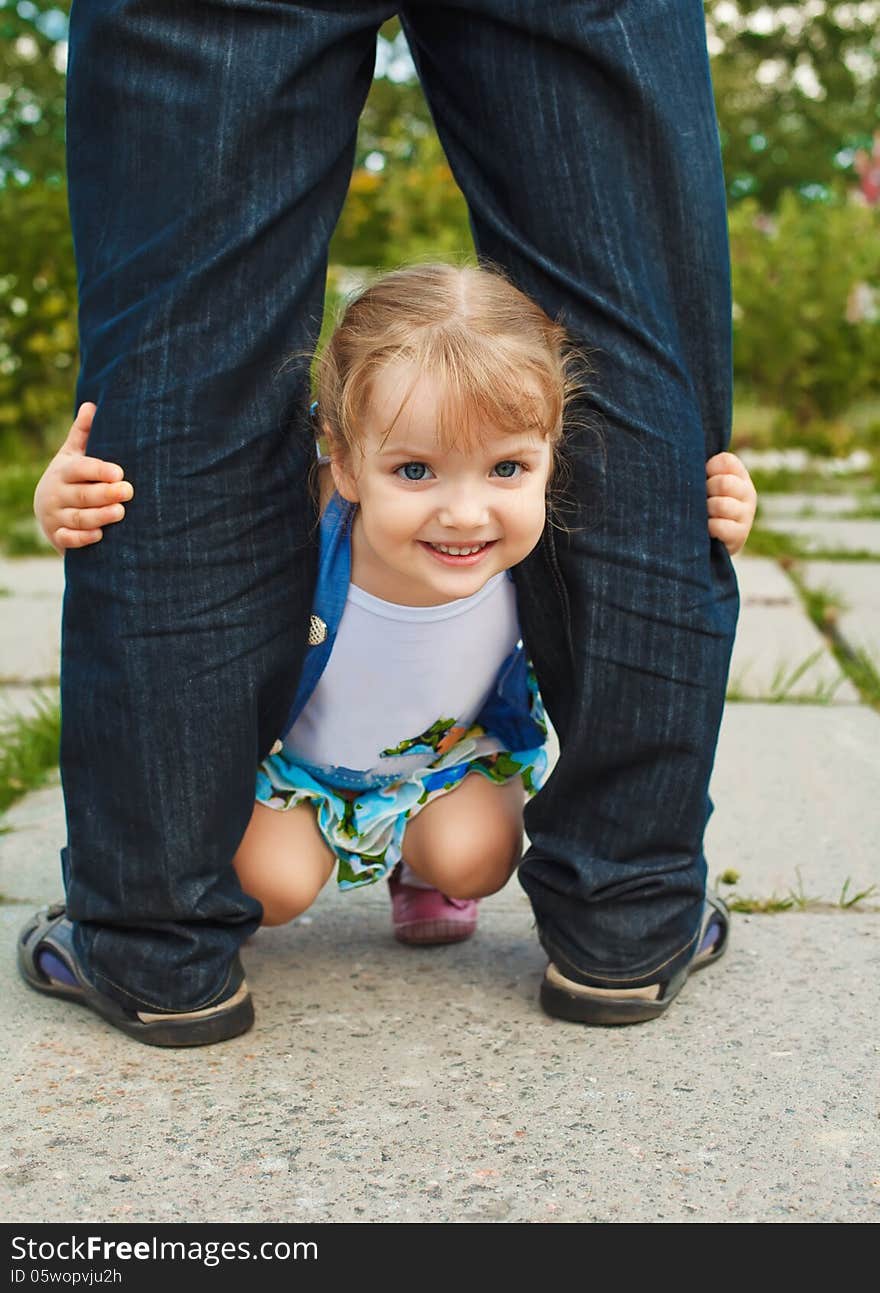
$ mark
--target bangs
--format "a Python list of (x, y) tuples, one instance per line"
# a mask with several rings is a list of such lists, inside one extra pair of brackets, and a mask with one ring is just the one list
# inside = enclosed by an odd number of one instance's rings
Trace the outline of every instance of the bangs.
[[(493, 339), (492, 346), (480, 345), (473, 335), (457, 338), (433, 334), (425, 337), (422, 344), (409, 346), (383, 358), (371, 376), (397, 361), (414, 367), (417, 373), (428, 373), (439, 389), (435, 426), (439, 448), (444, 452), (474, 453), (498, 435), (549, 439), (552, 445), (561, 437), (564, 400), (559, 371), (519, 345)], [(390, 422), (380, 430), (380, 448), (384, 446), (409, 406), (420, 377), (414, 377)], [(370, 402), (371, 390), (363, 388), (363, 406), (352, 419), (351, 430), (363, 424), (361, 415)]]

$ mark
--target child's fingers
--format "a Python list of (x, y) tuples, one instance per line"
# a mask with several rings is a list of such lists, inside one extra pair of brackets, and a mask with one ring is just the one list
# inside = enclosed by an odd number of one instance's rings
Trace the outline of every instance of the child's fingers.
[(56, 547), (62, 549), (81, 548), (95, 543), (101, 540), (103, 536), (101, 529), (83, 530), (69, 529), (61, 526), (53, 535), (53, 542)]
[(746, 503), (742, 500), (725, 495), (714, 497), (708, 497), (707, 502), (708, 515), (713, 518), (726, 519), (741, 522), (745, 521), (750, 513)]
[(71, 508), (90, 508), (131, 501), (133, 490), (128, 482), (118, 482), (114, 484), (96, 483), (92, 481), (88, 483), (66, 482), (54, 491), (53, 498), (57, 506)]
[(124, 519), (125, 509), (120, 503), (109, 506), (85, 508), (64, 508), (59, 512), (58, 517), (62, 528), (72, 532), (95, 531), (104, 525), (116, 523)]
[(753, 485), (750, 480), (728, 474), (720, 474), (707, 478), (707, 496), (731, 496), (745, 501), (756, 496)]
[(725, 451), (714, 456), (707, 461), (706, 468), (707, 476), (725, 473), (737, 476), (743, 479), (749, 479), (749, 474), (745, 465), (739, 457), (731, 452)]
[(64, 447), (74, 452), (84, 452), (88, 439), (97, 405), (90, 402), (84, 402), (79, 408), (75, 419), (69, 431)]
[[(111, 483), (122, 483), (124, 474), (122, 467), (101, 459), (64, 453), (61, 457), (59, 465), (61, 477), (65, 482), (100, 481)], [(130, 487), (130, 482), (126, 482)]]
[(708, 529), (710, 536), (720, 540), (724, 543), (731, 555), (740, 550), (745, 543), (746, 531), (744, 527), (738, 523), (730, 520), (714, 518), (709, 521)]

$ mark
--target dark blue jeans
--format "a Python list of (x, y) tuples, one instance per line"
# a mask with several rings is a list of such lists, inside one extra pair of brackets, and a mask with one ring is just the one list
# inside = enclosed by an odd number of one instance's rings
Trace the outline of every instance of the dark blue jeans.
[[(260, 919), (259, 905), (241, 892), (230, 862), (252, 813), (255, 765), (276, 738), (292, 700), (305, 645), (316, 559), (308, 494), (307, 359), (319, 329), (328, 243), (349, 183), (358, 117), (372, 77), (376, 31), (396, 7), (380, 3), (189, 3), (185, 0), (75, 0), (71, 20), (68, 119), (69, 195), (79, 274), (82, 361), (76, 399), (98, 403), (89, 451), (121, 463), (137, 492), (123, 525), (108, 527), (101, 545), (67, 553), (62, 666), (62, 771), (69, 827), (63, 870), (81, 956), (96, 985), (126, 1002), (181, 1009), (199, 1006), (221, 991), (232, 956)], [(730, 309), (725, 207), (701, 0), (461, 0), (400, 10), (444, 146), (469, 205), (477, 246), (592, 350), (594, 390), (569, 427), (570, 503), (517, 574), (524, 637), (563, 749), (557, 769), (526, 813), (531, 847), (520, 871), (544, 946), (565, 972), (595, 984), (637, 984), (672, 972), (692, 955), (706, 876), (701, 842), (709, 810), (708, 790), (737, 610), (736, 584), (723, 546), (707, 537), (704, 462), (729, 440)]]

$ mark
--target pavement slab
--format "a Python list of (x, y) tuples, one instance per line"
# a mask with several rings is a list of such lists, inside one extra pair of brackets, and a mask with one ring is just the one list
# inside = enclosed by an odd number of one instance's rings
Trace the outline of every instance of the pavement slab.
[(872, 562), (810, 561), (799, 567), (808, 588), (827, 590), (832, 598), (839, 598), (842, 609), (837, 621), (837, 631), (851, 650), (865, 652), (880, 671), (880, 570)]
[(782, 605), (798, 609), (802, 608), (797, 589), (775, 559), (747, 555), (740, 553), (733, 561), (740, 593), (741, 618), (753, 607)]
[[(640, 1029), (588, 1030), (544, 1017), (535, 998), (544, 964), (524, 902), (486, 902), (480, 934), (468, 945), (417, 952), (392, 942), (383, 903), (327, 894), (309, 923), (259, 934), (244, 955), (259, 1014), (254, 1031), (221, 1047), (171, 1053), (139, 1047), (76, 1006), (40, 998), (14, 981), (4, 993), (7, 1035), (16, 1039), (2, 1060), (5, 1214), (18, 1222), (475, 1221), (868, 1221), (880, 1219), (875, 990), (880, 963), (876, 919), (862, 915), (791, 915), (736, 918), (731, 951), (712, 971), (695, 976), (667, 1016)], [(5, 907), (0, 923), (9, 944), (20, 914)]]
[(0, 681), (26, 683), (58, 677), (60, 670), (61, 611), (64, 585), (63, 562), (58, 556), (29, 558), (0, 558)]
[(770, 517), (761, 521), (765, 528), (783, 532), (799, 540), (806, 551), (857, 552), (871, 553), (880, 558), (880, 520), (866, 519), (843, 519), (780, 517)]
[(826, 639), (807, 617), (795, 587), (773, 559), (742, 556), (736, 559), (735, 568), (740, 590), (741, 610), (731, 663), (728, 691), (735, 696), (755, 700), (781, 699), (785, 698), (821, 700), (837, 705), (859, 703), (859, 694), (836, 660)]
[(41, 598), (54, 598), (60, 607), (64, 586), (64, 560), (55, 553), (44, 556), (11, 558), (0, 556), (0, 587), (5, 594), (26, 599)]
[(875, 496), (865, 496), (861, 498), (854, 494), (843, 494), (835, 493), (823, 494), (762, 492), (759, 496), (759, 517), (762, 524), (766, 517), (800, 517), (813, 516), (836, 517), (846, 516), (865, 506), (880, 505), (880, 499)]
[(880, 757), (880, 715), (873, 708), (729, 703), (725, 709), (710, 790), (716, 808), (706, 830), (705, 849), (712, 880), (730, 867), (740, 873), (739, 894), (763, 898), (795, 891), (834, 904), (849, 879), (849, 895), (876, 886), (873, 904), (880, 907), (880, 796), (877, 792)]

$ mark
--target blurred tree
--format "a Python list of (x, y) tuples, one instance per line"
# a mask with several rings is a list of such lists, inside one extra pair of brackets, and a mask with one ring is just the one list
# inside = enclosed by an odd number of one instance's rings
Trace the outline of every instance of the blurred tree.
[(827, 197), (856, 183), (853, 165), (857, 148), (870, 146), (871, 136), (880, 123), (880, 3), (874, 0), (855, 3), (844, 0), (705, 0), (707, 30), (729, 196), (733, 201), (753, 195), (766, 211), (774, 208), (782, 192), (792, 188), (813, 199)]
[(14, 193), (0, 191), (0, 444), (6, 453), (22, 437), (39, 447), (57, 438), (58, 431), (71, 412), (77, 357), (75, 269), (65, 190), (34, 183)]
[[(792, 189), (811, 199), (860, 190), (865, 201), (875, 192), (870, 149), (880, 117), (880, 0), (704, 0), (728, 187), (733, 205), (750, 195), (768, 212)], [(0, 439), (20, 433), (33, 442), (55, 438), (70, 412), (76, 366), (75, 273), (64, 191), (64, 85), (68, 0), (0, 0)], [(379, 269), (417, 258), (456, 258), (472, 250), (466, 207), (441, 149), (398, 21), (383, 25), (377, 51), (377, 72), (361, 121), (350, 193), (330, 249), (335, 265)], [(848, 314), (876, 300), (877, 283), (867, 265), (847, 289)], [(827, 356), (836, 355), (845, 383), (855, 325), (824, 343)], [(828, 410), (838, 397), (818, 397), (805, 376), (798, 407)], [(747, 354), (749, 329), (759, 329), (760, 310), (750, 307), (738, 330), (739, 355)], [(736, 255), (758, 256), (763, 242), (736, 229)], [(784, 401), (794, 394), (787, 378), (774, 384), (768, 373), (764, 385)], [(820, 245), (818, 232), (806, 239), (799, 234), (790, 239), (791, 250)], [(347, 279), (337, 272), (330, 288), (344, 295)], [(857, 386), (869, 380), (862, 346)], [(816, 368), (818, 357), (803, 351), (802, 362)], [(870, 320), (858, 325), (858, 336), (868, 338)], [(752, 349), (757, 359), (767, 338)]]
[(67, 11), (71, 0), (16, 0), (0, 0), (0, 190), (9, 185), (25, 185), (33, 178), (52, 187), (63, 188), (65, 169), (64, 136)]
[[(745, 199), (731, 211), (730, 225), (733, 271), (735, 370), (741, 391), (750, 390), (764, 403), (779, 410), (777, 426), (793, 443), (802, 442), (806, 430), (840, 417), (854, 402), (867, 399), (877, 393), (880, 370), (880, 209), (857, 203), (825, 204), (805, 201), (792, 192), (784, 193), (773, 216), (761, 211), (755, 199)], [(833, 438), (853, 434), (844, 424), (824, 439), (836, 449), (849, 449), (845, 442)]]
[(0, 0), (0, 444), (7, 455), (25, 442), (41, 448), (46, 438), (53, 440), (70, 413), (77, 362), (76, 279), (66, 197), (64, 127), (67, 12), (70, 1)]
[(466, 206), (442, 150), (398, 20), (393, 19), (381, 28), (377, 72), (361, 118), (355, 164), (349, 195), (330, 249), (331, 262), (388, 269), (406, 260), (455, 257), (474, 253)]

